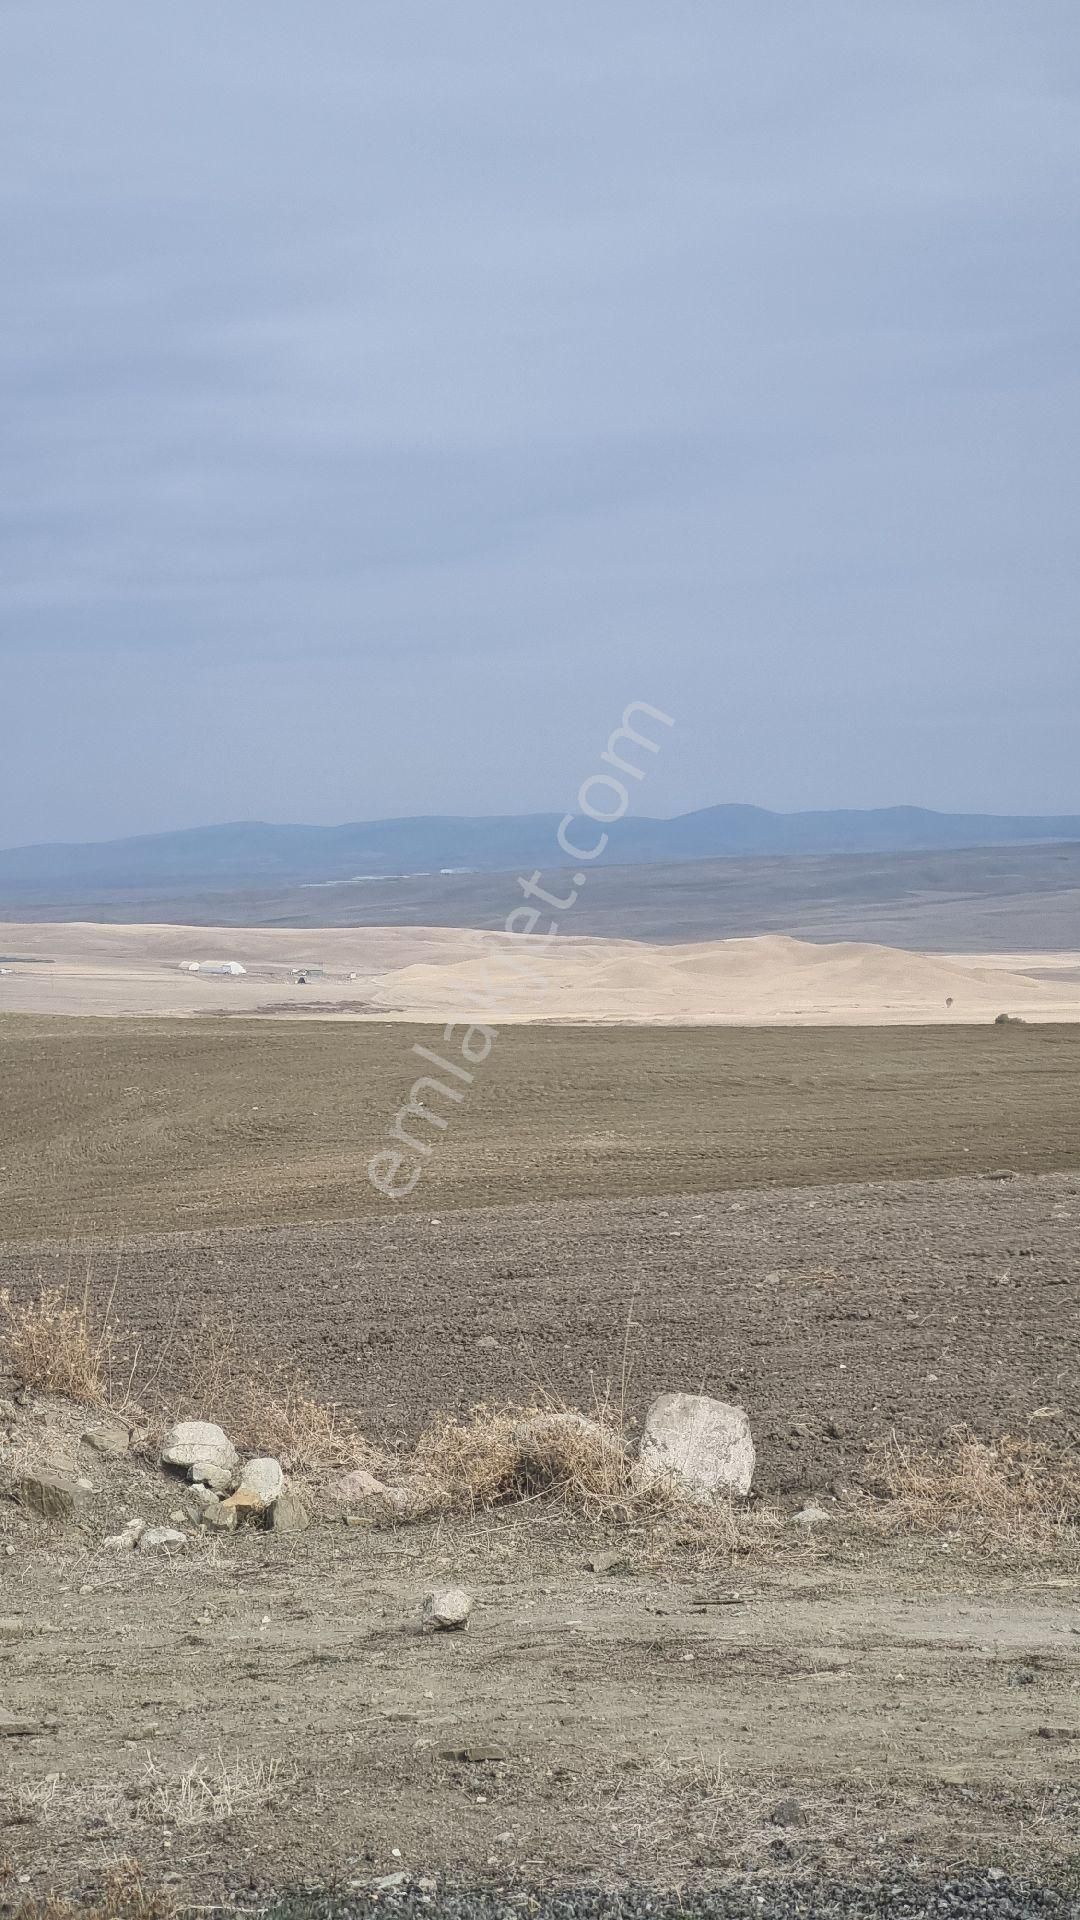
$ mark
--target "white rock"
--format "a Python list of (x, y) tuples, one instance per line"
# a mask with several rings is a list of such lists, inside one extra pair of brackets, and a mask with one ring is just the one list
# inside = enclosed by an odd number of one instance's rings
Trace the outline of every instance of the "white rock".
[(173, 1426), (165, 1437), (161, 1457), (163, 1464), (188, 1470), (195, 1462), (205, 1463), (225, 1469), (235, 1468), (239, 1457), (235, 1448), (220, 1427), (212, 1423), (198, 1420), (181, 1421)]
[(284, 1489), (285, 1479), (280, 1463), (274, 1457), (257, 1457), (248, 1461), (242, 1471), (237, 1490), (238, 1495), (251, 1495), (261, 1503), (263, 1510), (272, 1506)]
[(211, 1490), (216, 1494), (225, 1494), (232, 1490), (236, 1477), (236, 1467), (223, 1467), (209, 1460), (201, 1459), (192, 1463), (189, 1472), (189, 1478), (193, 1484), (199, 1484)]
[(751, 1487), (756, 1458), (748, 1416), (743, 1409), (705, 1396), (682, 1393), (667, 1393), (657, 1397), (648, 1410), (640, 1446), (640, 1465), (647, 1479), (666, 1478), (702, 1499), (714, 1494), (748, 1495)]
[(162, 1550), (169, 1551), (185, 1549), (188, 1543), (186, 1535), (177, 1528), (166, 1526), (149, 1526), (144, 1528), (138, 1538), (139, 1551), (151, 1551)]
[(459, 1630), (467, 1626), (473, 1605), (472, 1597), (460, 1587), (432, 1591), (424, 1601), (422, 1612), (422, 1625), (425, 1632)]
[(102, 1542), (102, 1549), (119, 1553), (133, 1551), (136, 1544), (136, 1536), (124, 1529), (121, 1533), (105, 1537)]

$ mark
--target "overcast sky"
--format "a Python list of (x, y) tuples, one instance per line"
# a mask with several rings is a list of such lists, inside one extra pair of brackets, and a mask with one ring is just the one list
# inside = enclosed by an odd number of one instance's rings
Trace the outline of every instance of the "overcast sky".
[(0, 438), (0, 843), (107, 835), (242, 818), (329, 821), (412, 813), (534, 810), (568, 805), (628, 700), (647, 699), (677, 719), (637, 806), (658, 813), (735, 798), (785, 808), (913, 801), (950, 808), (1080, 811), (1080, 647), (1077, 630), (1080, 13), (1073, 0), (769, 0), (422, 0), (194, 0), (171, 8), (134, 0), (0, 0), (0, 368), (6, 424)]

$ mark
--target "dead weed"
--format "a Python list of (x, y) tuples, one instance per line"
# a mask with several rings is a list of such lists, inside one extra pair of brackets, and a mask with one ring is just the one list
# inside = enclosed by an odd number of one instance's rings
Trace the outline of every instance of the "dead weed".
[(105, 1874), (100, 1891), (86, 1901), (69, 1899), (59, 1895), (31, 1896), (21, 1901), (14, 1910), (14, 1920), (176, 1920), (177, 1905), (172, 1893), (147, 1881), (142, 1867), (135, 1860), (125, 1859), (112, 1864)]
[(1080, 1455), (1074, 1445), (1053, 1446), (1027, 1435), (984, 1441), (966, 1428), (953, 1429), (940, 1451), (932, 1453), (889, 1441), (877, 1466), (890, 1498), (862, 1516), (877, 1531), (890, 1535), (908, 1531), (973, 1536), (987, 1545), (1022, 1548), (1033, 1546), (1052, 1549), (1080, 1544)]
[(0, 1357), (5, 1368), (22, 1386), (66, 1398), (84, 1406), (101, 1407), (109, 1399), (110, 1341), (107, 1323), (97, 1328), (92, 1322), (87, 1289), (81, 1300), (72, 1298), (62, 1289), (44, 1289), (34, 1300), (14, 1301), (7, 1290), (0, 1294)]

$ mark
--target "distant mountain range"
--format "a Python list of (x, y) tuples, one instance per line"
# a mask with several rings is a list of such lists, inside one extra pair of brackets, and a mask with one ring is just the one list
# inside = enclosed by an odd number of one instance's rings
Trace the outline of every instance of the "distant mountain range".
[[(447, 872), (549, 869), (586, 864), (561, 852), (556, 836), (563, 816), (554, 813), (516, 816), (420, 817), (326, 827), (245, 822), (94, 843), (39, 845), (0, 851), (0, 918), (4, 901), (104, 890), (236, 891), (283, 885), (324, 886), (358, 879)], [(607, 864), (683, 862), (729, 856), (872, 854), (1080, 841), (1080, 815), (1050, 816), (947, 814), (916, 807), (779, 813), (750, 805), (726, 803), (663, 820), (630, 814), (609, 828), (609, 843), (598, 859)], [(603, 829), (582, 820), (571, 835), (587, 847)]]

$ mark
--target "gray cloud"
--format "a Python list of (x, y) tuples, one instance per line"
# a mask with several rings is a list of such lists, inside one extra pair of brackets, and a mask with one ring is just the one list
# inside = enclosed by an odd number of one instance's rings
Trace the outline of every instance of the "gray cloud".
[(1080, 690), (1073, 524), (1080, 402), (1075, 364), (1080, 27), (1071, 5), (778, 3), (766, 10), (629, 0), (523, 6), (331, 0), (302, 16), (283, 0), (153, 10), (129, 0), (0, 6), (0, 219), (4, 252), (0, 562), (0, 844), (247, 817), (320, 819), (555, 806), (573, 789), (626, 699), (649, 698), (679, 716), (679, 730), (642, 803), (657, 811), (732, 797), (783, 806), (916, 800), (946, 806), (1075, 810)]

